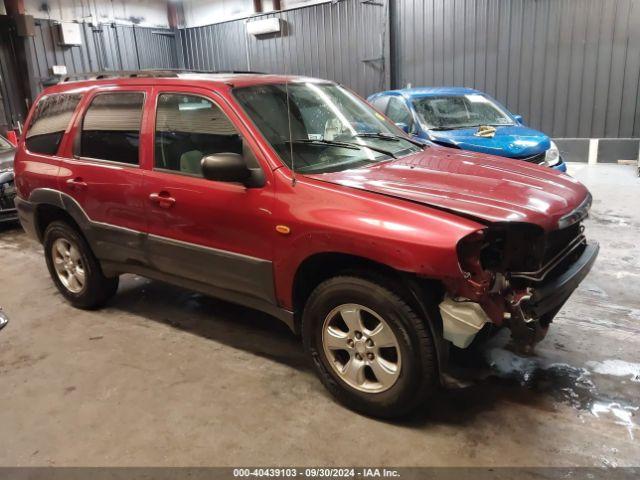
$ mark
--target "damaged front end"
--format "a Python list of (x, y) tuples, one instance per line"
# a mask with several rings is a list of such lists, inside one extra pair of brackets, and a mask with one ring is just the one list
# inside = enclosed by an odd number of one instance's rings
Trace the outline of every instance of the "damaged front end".
[(496, 326), (506, 326), (510, 329), (514, 342), (523, 350), (529, 350), (546, 335), (549, 325), (562, 306), (590, 270), (598, 254), (598, 243), (587, 242), (581, 221), (586, 215), (590, 202), (590, 196), (578, 209), (561, 219), (556, 230), (548, 232), (535, 225), (526, 223), (495, 223), (464, 238), (458, 244), (458, 256), (463, 278), (445, 281), (447, 294), (440, 304), (444, 338), (461, 348), (466, 348), (485, 325), (491, 323)]

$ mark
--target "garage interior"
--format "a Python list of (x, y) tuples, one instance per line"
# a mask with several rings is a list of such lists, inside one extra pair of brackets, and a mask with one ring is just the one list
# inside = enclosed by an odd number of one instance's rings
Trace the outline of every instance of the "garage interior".
[[(639, 154), (640, 150), (640, 4), (633, 0), (237, 0), (125, 1), (5, 0), (0, 9), (0, 134), (21, 130), (29, 108), (42, 89), (68, 76), (100, 71), (154, 69), (287, 73), (336, 80), (365, 98), (375, 92), (409, 86), (465, 86), (484, 91), (556, 141), (573, 177), (586, 185), (595, 200), (585, 228), (602, 249), (593, 270), (556, 317), (549, 334), (530, 357), (519, 356), (504, 348), (509, 334), (496, 337), (489, 345), (458, 360), (461, 377), (451, 381), (418, 415), (388, 423), (358, 415), (335, 403), (311, 371), (298, 339), (283, 324), (265, 314), (137, 276), (124, 275), (117, 295), (101, 311), (78, 311), (66, 303), (50, 281), (40, 245), (26, 236), (19, 224), (0, 224), (0, 306), (11, 320), (0, 332), (0, 466), (208, 466), (365, 465), (499, 467), (635, 467), (640, 457), (640, 210)], [(269, 18), (279, 19), (276, 33), (251, 35), (249, 24)]]

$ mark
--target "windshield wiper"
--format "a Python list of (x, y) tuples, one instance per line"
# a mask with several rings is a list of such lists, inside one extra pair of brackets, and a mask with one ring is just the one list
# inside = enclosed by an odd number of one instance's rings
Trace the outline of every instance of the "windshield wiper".
[(369, 138), (377, 138), (394, 141), (399, 141), (400, 137), (395, 135), (383, 132), (363, 132), (361, 133), (357, 133), (353, 135), (354, 137)]
[(299, 139), (293, 139), (287, 142), (290, 143), (294, 143), (314, 145), (324, 145), (359, 150), (365, 148), (378, 152), (391, 157), (395, 159), (396, 155), (391, 152), (387, 150), (376, 147), (349, 142), (342, 142), (325, 140)]
[(323, 145), (334, 146), (338, 147), (351, 149), (358, 150), (360, 149), (360, 145), (344, 142), (339, 142), (326, 140), (312, 139), (294, 139), (285, 141), (288, 143), (300, 144)]
[(363, 132), (361, 133), (356, 133), (353, 137), (368, 138), (373, 138), (385, 140), (390, 141), (397, 141), (404, 140), (422, 148), (426, 148), (426, 145), (420, 142), (410, 138), (385, 132)]

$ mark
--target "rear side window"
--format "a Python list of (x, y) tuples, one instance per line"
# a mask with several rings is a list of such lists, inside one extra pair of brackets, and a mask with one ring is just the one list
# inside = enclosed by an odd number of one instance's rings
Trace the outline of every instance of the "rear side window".
[(95, 159), (111, 161), (135, 165), (139, 163), (138, 156), (142, 113), (144, 102), (144, 93), (134, 92), (120, 92), (116, 93), (104, 93), (96, 95), (86, 112), (83, 121), (80, 142), (80, 156)]
[(243, 154), (243, 142), (233, 124), (217, 105), (207, 99), (193, 95), (168, 93), (159, 95), (157, 105), (155, 140), (155, 168), (170, 170), (197, 176), (202, 176), (201, 163), (202, 158), (207, 155), (229, 152)]
[(65, 131), (77, 106), (81, 99), (81, 95), (75, 94), (58, 94), (42, 97), (35, 108), (33, 119), (27, 132), (25, 141), (27, 149), (32, 152), (48, 155), (55, 155), (57, 151)]

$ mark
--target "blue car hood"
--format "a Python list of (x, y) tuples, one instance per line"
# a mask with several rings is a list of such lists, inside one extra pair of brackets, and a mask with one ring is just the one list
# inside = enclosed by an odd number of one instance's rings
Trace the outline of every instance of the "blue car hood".
[(515, 126), (497, 126), (495, 135), (491, 138), (476, 136), (477, 127), (472, 128), (438, 131), (429, 131), (430, 140), (449, 146), (455, 146), (465, 150), (468, 150), (511, 158), (524, 158), (544, 152), (550, 147), (550, 140), (548, 136), (538, 131), (519, 125)]

